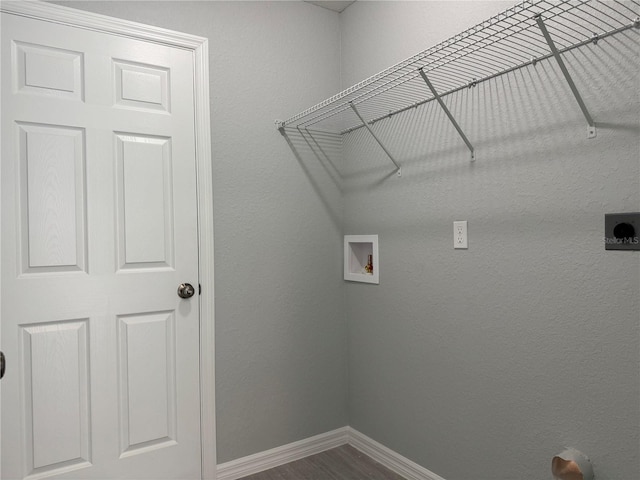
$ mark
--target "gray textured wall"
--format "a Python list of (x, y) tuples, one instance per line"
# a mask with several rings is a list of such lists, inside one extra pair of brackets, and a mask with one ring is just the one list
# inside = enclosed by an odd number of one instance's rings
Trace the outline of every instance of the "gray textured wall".
[[(478, 160), (470, 165), (468, 150), (435, 102), (374, 126), (403, 166), (403, 178), (389, 176), (394, 168), (362, 129), (345, 137), (345, 234), (379, 234), (380, 285), (348, 284), (350, 425), (449, 480), (537, 480), (550, 477), (550, 461), (565, 446), (575, 447), (591, 456), (598, 480), (631, 480), (639, 475), (640, 252), (605, 252), (602, 236), (605, 212), (640, 211), (639, 30), (568, 55), (568, 65), (599, 127), (597, 140), (586, 140), (586, 123), (557, 67), (549, 61), (510, 74), (446, 99), (477, 150)], [(343, 88), (373, 74), (505, 8), (509, 4), (473, 2), (357, 2), (341, 14)], [(469, 250), (453, 250), (453, 220), (469, 221)]]
[[(209, 38), (210, 62), (215, 245), (216, 353), (216, 383), (218, 462), (225, 462), (347, 425), (346, 338), (342, 276), (342, 202), (335, 180), (317, 161), (302, 138), (291, 138), (296, 155), (274, 127), (274, 120), (295, 113), (339, 90), (339, 26), (337, 13), (300, 2), (109, 2), (56, 2), (69, 6), (203, 36)], [(327, 149), (333, 157), (338, 146)]]
[[(450, 480), (533, 480), (549, 477), (550, 456), (571, 445), (592, 456), (598, 480), (631, 480), (639, 471), (640, 254), (603, 251), (603, 213), (640, 210), (640, 141), (637, 31), (570, 55), (569, 66), (599, 126), (597, 140), (585, 140), (586, 125), (557, 69), (547, 61), (446, 99), (477, 147), (478, 161), (470, 166), (466, 149), (435, 103), (375, 126), (403, 164), (403, 178), (385, 177), (392, 169), (363, 131), (345, 137), (345, 166), (338, 164), (339, 142), (330, 137), (320, 141), (346, 180), (342, 197), (337, 169), (298, 135), (284, 141), (272, 128), (272, 119), (300, 111), (341, 89), (363, 79), (492, 15), (514, 2), (361, 2), (338, 15), (300, 2), (70, 2), (71, 6), (205, 36), (210, 39), (216, 255), (218, 458), (221, 463), (348, 424)], [(345, 234), (380, 234), (381, 285), (342, 284), (342, 220)], [(469, 251), (452, 250), (452, 220), (469, 220)]]

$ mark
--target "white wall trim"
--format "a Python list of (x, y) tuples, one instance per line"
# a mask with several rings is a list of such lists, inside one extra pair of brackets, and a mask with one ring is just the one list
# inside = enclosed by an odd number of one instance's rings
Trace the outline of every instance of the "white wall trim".
[(217, 480), (234, 480), (310, 456), (348, 443), (348, 437), (349, 427), (344, 427), (272, 449), (218, 465)]
[(218, 480), (235, 480), (319, 453), (345, 444), (349, 444), (379, 463), (409, 480), (445, 480), (445, 479), (350, 427), (344, 427), (332, 431), (238, 459), (218, 465)]
[(199, 276), (202, 292), (199, 299), (200, 309), (200, 361), (202, 480), (216, 480), (215, 370), (214, 307), (213, 188), (211, 155), (208, 50), (208, 42), (206, 38), (79, 10), (39, 1), (1, 1), (0, 10), (7, 13), (140, 40), (192, 51), (194, 62), (194, 86), (197, 186), (198, 192)]
[(205, 38), (140, 23), (89, 12), (36, 0), (2, 0), (1, 5), (2, 11), (13, 14), (87, 29), (106, 33), (115, 34), (170, 46), (193, 50), (200, 45)]
[(349, 434), (349, 444), (370, 457), (374, 460), (409, 480), (444, 480), (443, 478), (392, 450), (379, 443), (354, 429), (348, 426)]
[(202, 480), (216, 480), (216, 466), (215, 375), (215, 327), (214, 250), (213, 180), (211, 142), (209, 84), (209, 64), (208, 41), (204, 38), (193, 51), (194, 59), (194, 86), (197, 182), (199, 254), (199, 279), (201, 290), (199, 299), (200, 315), (200, 375)]

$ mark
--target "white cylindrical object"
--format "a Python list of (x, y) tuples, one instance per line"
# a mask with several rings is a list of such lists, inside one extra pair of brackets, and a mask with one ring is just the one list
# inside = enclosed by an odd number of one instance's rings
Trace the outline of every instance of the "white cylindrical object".
[(593, 480), (594, 477), (592, 465), (587, 456), (583, 454), (579, 451), (573, 448), (568, 448), (552, 458), (552, 472), (554, 480)]

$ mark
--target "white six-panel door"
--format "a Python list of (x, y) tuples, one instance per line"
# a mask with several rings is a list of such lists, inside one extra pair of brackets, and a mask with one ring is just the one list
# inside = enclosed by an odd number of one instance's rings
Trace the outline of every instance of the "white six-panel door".
[[(194, 69), (192, 51), (3, 13), (1, 53), (2, 65), (1, 254), (1, 346), (9, 362), (1, 393), (2, 479), (70, 478), (195, 479), (201, 476), (199, 366), (198, 239), (194, 118)], [(196, 297), (179, 299), (176, 287), (185, 281), (195, 285)]]

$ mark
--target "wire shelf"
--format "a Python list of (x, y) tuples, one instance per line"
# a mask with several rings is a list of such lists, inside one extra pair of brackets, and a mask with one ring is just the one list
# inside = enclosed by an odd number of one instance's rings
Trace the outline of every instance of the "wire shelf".
[[(343, 134), (365, 126), (359, 118), (364, 118), (369, 125), (383, 119), (495, 77), (551, 57), (550, 45), (541, 30), (540, 19), (544, 22), (559, 54), (631, 28), (640, 28), (640, 0), (607, 1), (591, 0), (526, 0), (499, 14), (381, 72), (278, 124), (278, 128), (293, 128), (319, 130)], [(429, 78), (433, 91), (428, 85), (421, 72)]]

